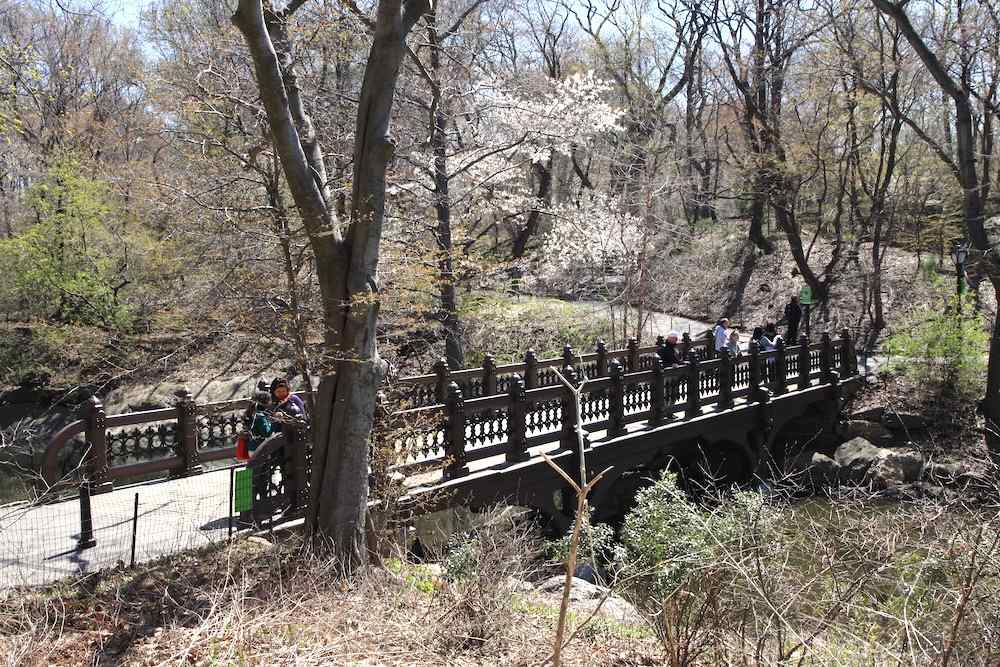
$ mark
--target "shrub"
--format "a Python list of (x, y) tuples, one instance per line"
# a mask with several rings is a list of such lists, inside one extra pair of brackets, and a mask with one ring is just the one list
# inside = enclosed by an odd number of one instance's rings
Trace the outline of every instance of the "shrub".
[(942, 299), (938, 306), (923, 306), (911, 312), (886, 343), (886, 349), (892, 357), (891, 368), (927, 390), (932, 398), (949, 396), (962, 400), (972, 400), (982, 393), (989, 337), (984, 317), (975, 311), (971, 299), (958, 300), (957, 295)]

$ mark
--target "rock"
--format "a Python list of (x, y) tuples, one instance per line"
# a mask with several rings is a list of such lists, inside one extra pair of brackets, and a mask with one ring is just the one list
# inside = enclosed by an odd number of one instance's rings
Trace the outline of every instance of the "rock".
[(925, 465), (923, 473), (924, 478), (929, 481), (934, 483), (950, 485), (955, 484), (965, 471), (963, 465), (956, 463), (930, 462)]
[(841, 466), (833, 459), (819, 452), (812, 453), (810, 469), (811, 477), (815, 485), (820, 486), (831, 486), (836, 485), (840, 477)]
[(264, 538), (259, 536), (253, 535), (246, 538), (247, 542), (255, 545), (265, 549), (270, 549), (274, 548), (274, 544), (268, 540)]
[[(572, 580), (572, 585), (570, 597), (571, 601), (576, 601), (598, 599), (605, 594), (606, 589), (581, 579), (574, 577)], [(538, 586), (536, 590), (543, 593), (555, 593), (561, 596), (565, 579), (564, 575), (556, 575), (544, 581)]]
[(838, 446), (835, 452), (834, 460), (840, 467), (842, 477), (845, 481), (858, 482), (862, 481), (870, 468), (879, 457), (883, 450), (864, 438), (856, 437)]
[(844, 437), (851, 439), (860, 437), (871, 442), (890, 442), (893, 438), (893, 433), (885, 426), (880, 423), (874, 421), (860, 420), (851, 420), (844, 423), (843, 430)]
[(574, 573), (574, 577), (588, 582), (592, 584), (597, 584), (597, 574), (593, 566), (588, 563), (578, 564)]
[(866, 410), (855, 412), (851, 414), (851, 419), (855, 420), (875, 422), (881, 422), (882, 419), (885, 413), (885, 409), (882, 407), (876, 407), (874, 408), (870, 408)]
[[(608, 595), (607, 589), (595, 585), (574, 577), (570, 596), (571, 610), (579, 617), (588, 617), (600, 605), (597, 615), (612, 622), (629, 625), (640, 625), (645, 623), (644, 618), (632, 604), (617, 595)], [(536, 588), (536, 592), (543, 597), (547, 604), (557, 609), (561, 603), (562, 590), (565, 578), (562, 574), (545, 580)], [(601, 600), (607, 596), (602, 605)]]
[(901, 431), (906, 432), (927, 430), (927, 422), (922, 416), (914, 414), (893, 412), (891, 413), (886, 412), (883, 416), (881, 420), (882, 425), (892, 431)]
[(885, 486), (892, 486), (907, 483), (919, 481), (923, 468), (923, 460), (920, 454), (914, 451), (906, 450), (881, 450), (878, 457), (868, 472), (868, 477)]
[(506, 581), (506, 584), (509, 590), (518, 593), (530, 593), (534, 591), (534, 587), (531, 583), (512, 576), (509, 576)]

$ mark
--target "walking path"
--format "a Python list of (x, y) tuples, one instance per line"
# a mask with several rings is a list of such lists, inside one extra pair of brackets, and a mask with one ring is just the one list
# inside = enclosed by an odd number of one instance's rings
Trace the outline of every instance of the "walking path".
[(226, 468), (192, 477), (164, 482), (134, 485), (91, 497), (95, 546), (81, 551), (76, 549), (80, 531), (80, 508), (78, 499), (37, 506), (8, 506), (0, 510), (0, 587), (43, 584), (70, 576), (77, 576), (120, 564), (129, 565), (131, 558), (135, 498), (138, 493), (139, 502), (136, 526), (135, 562), (139, 563), (184, 550), (200, 547), (226, 538), (229, 533), (230, 470)]

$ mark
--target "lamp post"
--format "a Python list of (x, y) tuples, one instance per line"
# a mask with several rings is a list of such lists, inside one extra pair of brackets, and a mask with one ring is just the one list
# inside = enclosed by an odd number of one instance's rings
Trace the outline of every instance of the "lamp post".
[(962, 240), (957, 240), (953, 242), (952, 257), (955, 263), (956, 269), (957, 285), (957, 295), (960, 302), (964, 291), (964, 283), (965, 265), (968, 255), (968, 246)]

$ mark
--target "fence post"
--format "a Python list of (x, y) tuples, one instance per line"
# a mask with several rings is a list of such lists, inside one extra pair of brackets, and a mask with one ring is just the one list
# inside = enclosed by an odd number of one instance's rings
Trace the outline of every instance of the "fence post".
[(482, 369), (483, 367), (482, 384), (483, 396), (493, 395), (497, 393), (497, 382), (496, 365), (494, 357), (490, 354), (486, 354), (483, 360)]
[(608, 377), (608, 361), (606, 344), (604, 340), (598, 340), (596, 346), (597, 360), (596, 358), (597, 378)]
[(106, 415), (103, 403), (95, 396), (90, 396), (85, 405), (85, 413), (86, 427), (85, 436), (87, 447), (86, 459), (83, 466), (88, 487), (88, 494), (98, 494), (113, 491), (113, 482), (108, 479), (109, 465), (109, 459), (107, 446)]
[(139, 502), (139, 493), (136, 491), (134, 498), (133, 518), (132, 523), (131, 545), (130, 568), (134, 568), (136, 560), (136, 549), (137, 525)]
[(520, 375), (514, 375), (510, 378), (508, 394), (508, 449), (506, 453), (506, 462), (513, 463), (527, 460), (530, 456), (527, 451), (526, 432), (526, 421), (527, 409), (524, 383)]
[(639, 356), (638, 343), (637, 339), (633, 337), (628, 339), (627, 346), (627, 372), (637, 372), (639, 369)]
[(829, 331), (822, 333), (821, 340), (822, 345), (820, 359), (820, 379), (821, 383), (825, 384), (829, 383), (832, 370), (833, 360), (832, 340)]
[(843, 342), (841, 354), (841, 360), (840, 379), (848, 378), (858, 374), (857, 369), (857, 360), (852, 339), (848, 328), (843, 328), (841, 332), (841, 338)]
[(798, 365), (798, 389), (801, 390), (807, 389), (810, 385), (809, 376), (810, 354), (809, 349), (809, 338), (804, 334), (799, 336)]
[(525, 372), (524, 383), (526, 389), (533, 389), (537, 388), (538, 379), (537, 362), (537, 356), (533, 349), (529, 348), (525, 355)]
[(177, 398), (176, 409), (177, 429), (175, 433), (177, 453), (183, 460), (182, 468), (171, 472), (171, 477), (182, 477), (202, 473), (203, 469), (199, 462), (198, 442), (197, 405), (190, 391), (185, 387), (174, 392)]
[(733, 374), (733, 365), (730, 350), (726, 349), (719, 354), (719, 401), (718, 406), (722, 409), (728, 409), (733, 407), (734, 401), (732, 396)]
[[(576, 407), (576, 403), (573, 392), (570, 388), (563, 385), (561, 401), (561, 425), (560, 448), (573, 451), (577, 448), (577, 434), (576, 429), (578, 417)], [(575, 387), (578, 379), (576, 371), (572, 365), (563, 368), (563, 376), (569, 384)]]
[(648, 422), (650, 426), (656, 426), (661, 425), (664, 421), (666, 393), (664, 383), (664, 369), (661, 358), (657, 355), (653, 360), (652, 366), (653, 376), (653, 381), (651, 385), (651, 411), (650, 418)]
[(90, 485), (88, 480), (84, 479), (80, 485), (79, 499), (80, 511), (80, 531), (76, 549), (79, 551), (96, 546), (96, 539), (94, 538), (92, 514)]
[(776, 355), (773, 366), (774, 370), (774, 376), (771, 382), (772, 391), (776, 396), (785, 393), (786, 376), (787, 374), (786, 347), (784, 340), (779, 338), (776, 345)]
[(688, 419), (700, 416), (700, 364), (696, 356), (692, 355), (688, 360), (687, 391), (687, 403), (685, 415)]
[(436, 376), (435, 395), (436, 401), (439, 405), (445, 403), (447, 399), (448, 386), (450, 382), (450, 371), (446, 359), (440, 358), (434, 365), (433, 369)]
[(616, 359), (611, 361), (609, 369), (610, 387), (608, 399), (609, 419), (608, 435), (612, 437), (626, 433), (624, 409), (624, 376), (622, 364)]
[(468, 474), (469, 470), (465, 462), (465, 440), (466, 422), (464, 404), (462, 393), (457, 383), (451, 382), (448, 386), (448, 395), (446, 400), (447, 432), (446, 455), (449, 460), (444, 472), (444, 479), (451, 479)]
[(683, 332), (681, 342), (680, 359), (685, 362), (692, 351), (692, 341), (689, 332)]

